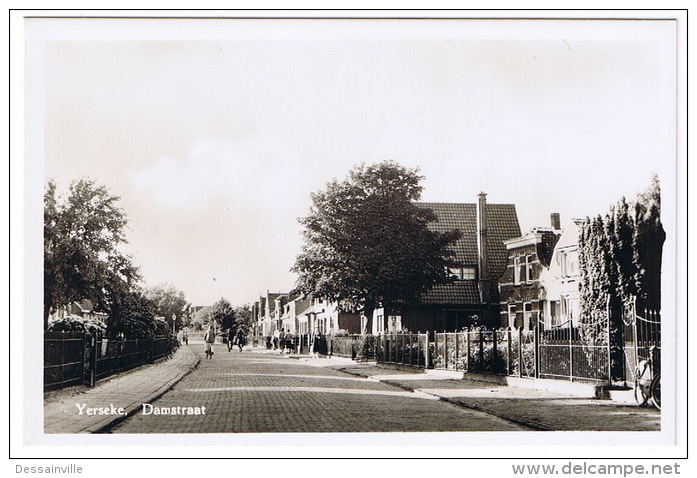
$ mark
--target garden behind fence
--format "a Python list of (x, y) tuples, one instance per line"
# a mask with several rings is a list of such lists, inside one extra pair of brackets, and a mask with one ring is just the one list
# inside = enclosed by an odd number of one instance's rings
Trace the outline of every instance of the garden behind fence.
[(378, 362), (454, 371), (535, 378), (545, 378), (592, 382), (609, 382), (628, 378), (613, 376), (611, 360), (613, 349), (619, 348), (632, 356), (645, 354), (651, 344), (660, 347), (660, 323), (646, 328), (646, 321), (640, 318), (631, 325), (624, 342), (610, 346), (608, 324), (594, 324), (594, 330), (599, 331), (591, 341), (587, 336), (588, 328), (576, 325), (569, 321), (554, 327), (544, 327), (540, 324), (531, 330), (515, 329), (469, 329), (458, 332), (439, 332), (432, 334), (433, 340), (429, 342), (429, 334), (354, 335), (330, 338), (328, 353), (335, 355), (361, 360), (374, 360)]

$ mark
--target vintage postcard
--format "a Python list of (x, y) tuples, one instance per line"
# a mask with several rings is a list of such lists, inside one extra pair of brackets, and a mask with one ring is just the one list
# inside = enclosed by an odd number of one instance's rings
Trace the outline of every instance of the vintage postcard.
[(23, 162), (24, 280), (22, 323), (13, 315), (12, 328), (23, 335), (11, 344), (23, 382), (22, 414), (13, 418), (22, 431), (22, 455), (201, 457), (198, 447), (210, 447), (210, 457), (435, 457), (482, 458), (548, 456), (622, 456), (635, 447), (650, 447), (649, 459), (679, 455), (686, 429), (680, 417), (686, 411), (684, 263), (685, 199), (683, 12), (621, 12), (613, 18), (574, 12), (476, 16), (465, 12), (396, 12), (383, 16), (310, 14), (249, 16), (240, 11), (221, 15), (48, 15), (27, 11), (15, 22), (23, 33), (24, 127)]

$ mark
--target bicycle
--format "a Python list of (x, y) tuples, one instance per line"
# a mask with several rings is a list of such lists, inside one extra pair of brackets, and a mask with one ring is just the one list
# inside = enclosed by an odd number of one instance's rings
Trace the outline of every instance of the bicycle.
[(640, 361), (636, 368), (635, 373), (634, 393), (635, 399), (639, 406), (644, 406), (650, 401), (657, 409), (661, 410), (661, 372), (655, 373), (657, 348), (654, 345), (649, 352), (649, 358)]

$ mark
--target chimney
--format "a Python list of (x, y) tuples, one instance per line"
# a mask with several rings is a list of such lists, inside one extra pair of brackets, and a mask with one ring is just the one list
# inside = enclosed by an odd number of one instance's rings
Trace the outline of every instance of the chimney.
[(551, 219), (551, 227), (555, 230), (561, 230), (560, 215), (559, 213), (551, 213), (550, 217)]
[(487, 213), (486, 193), (482, 192), (478, 196), (477, 220), (478, 238), (479, 266), (479, 274), (480, 296), (482, 303), (487, 304), (491, 302), (491, 296), (490, 283), (488, 271), (488, 236)]

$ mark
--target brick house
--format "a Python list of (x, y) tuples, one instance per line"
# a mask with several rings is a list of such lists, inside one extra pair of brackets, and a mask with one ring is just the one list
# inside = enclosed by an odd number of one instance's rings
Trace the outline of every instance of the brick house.
[(460, 230), (463, 236), (451, 247), (455, 254), (453, 258), (460, 265), (450, 270), (452, 282), (435, 286), (423, 295), (418, 302), (397, 306), (388, 304), (375, 310), (370, 324), (364, 321), (368, 331), (377, 334), (406, 329), (413, 332), (422, 331), (454, 331), (472, 325), (499, 326), (499, 297), (498, 280), (507, 268), (507, 251), (504, 241), (521, 235), (515, 204), (487, 204), (485, 193), (479, 193), (478, 203), (417, 203), (418, 207), (430, 208), (438, 218), (427, 226), (437, 232)]
[(581, 219), (573, 219), (568, 227), (564, 229), (554, 249), (549, 267), (543, 271), (540, 277), (540, 284), (545, 289), (544, 312), (544, 320), (545, 326), (553, 326), (562, 324), (570, 320), (574, 325), (578, 325), (580, 313), (579, 290), (579, 279), (580, 273), (578, 255), (578, 243), (580, 231), (580, 227), (585, 221)]
[(265, 295), (260, 296), (258, 301), (253, 304), (251, 308), (252, 316), (252, 322), (254, 327), (255, 333), (264, 336), (270, 336), (274, 330), (281, 327), (281, 322), (282, 308), (277, 311), (277, 308), (282, 301), (276, 300), (284, 296), (287, 301), (288, 294), (282, 293), (272, 293), (267, 291)]
[(504, 242), (508, 255), (507, 267), (499, 281), (500, 311), (500, 327), (506, 327), (532, 329), (544, 312), (545, 290), (540, 280), (541, 275), (550, 265), (555, 247), (561, 234), (559, 218), (558, 213), (551, 214), (552, 224), (551, 228), (536, 228), (521, 236)]

